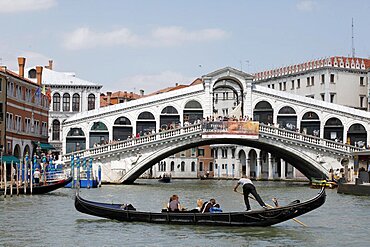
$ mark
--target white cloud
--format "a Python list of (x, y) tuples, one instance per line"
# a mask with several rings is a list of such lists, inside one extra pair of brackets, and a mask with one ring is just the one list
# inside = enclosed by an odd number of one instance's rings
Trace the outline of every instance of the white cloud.
[(8, 13), (27, 12), (39, 10), (48, 9), (56, 5), (57, 4), (56, 0), (0, 0), (0, 13)]
[(131, 76), (124, 78), (118, 83), (114, 86), (113, 84), (103, 88), (104, 91), (109, 90), (115, 91), (119, 88), (123, 88), (128, 91), (132, 91), (138, 93), (141, 88), (145, 91), (145, 94), (151, 93), (157, 90), (175, 86), (176, 83), (188, 85), (196, 78), (185, 76), (177, 72), (171, 71), (164, 71), (158, 74), (144, 74)]
[(316, 8), (317, 4), (315, 1), (311, 0), (300, 0), (297, 4), (296, 6), (298, 10), (303, 11), (308, 11), (306, 12), (312, 11)]
[(215, 40), (219, 40), (224, 38), (228, 35), (225, 31), (218, 29), (206, 29), (194, 31), (188, 31), (180, 27), (160, 27), (151, 31), (149, 35), (140, 36), (134, 33), (130, 30), (126, 28), (119, 29), (108, 32), (95, 32), (86, 27), (83, 28), (79, 28), (70, 33), (64, 34), (63, 45), (66, 49), (73, 50), (85, 49), (97, 47), (124, 46), (138, 47), (145, 46), (153, 46), (157, 47), (162, 46), (173, 46), (188, 42), (205, 42)]

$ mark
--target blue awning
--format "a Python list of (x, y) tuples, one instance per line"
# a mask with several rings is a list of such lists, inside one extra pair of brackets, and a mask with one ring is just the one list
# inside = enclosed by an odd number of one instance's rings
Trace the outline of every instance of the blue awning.
[(19, 165), (20, 161), (17, 157), (9, 155), (5, 155), (3, 156), (2, 157), (2, 163), (6, 162), (7, 164), (11, 164), (12, 160), (13, 162), (13, 164), (18, 163)]
[(54, 150), (55, 149), (54, 146), (50, 145), (52, 144), (46, 143), (40, 143), (40, 146), (41, 150)]

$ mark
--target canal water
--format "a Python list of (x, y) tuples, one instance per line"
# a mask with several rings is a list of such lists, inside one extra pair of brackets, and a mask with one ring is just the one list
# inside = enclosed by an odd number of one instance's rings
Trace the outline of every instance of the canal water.
[[(44, 195), (40, 195), (0, 198), (0, 246), (7, 246), (229, 246), (369, 246), (370, 240), (370, 198), (336, 194), (336, 190), (327, 190), (327, 202), (321, 207), (305, 215), (297, 218), (309, 226), (304, 228), (292, 220), (270, 227), (255, 227), (251, 228), (166, 225), (121, 222), (99, 218), (79, 213), (75, 210), (73, 202), (75, 192), (71, 189), (60, 189), (54, 192)], [(159, 212), (172, 194), (178, 194), (183, 205), (190, 209), (195, 208), (197, 198), (207, 199), (215, 198), (225, 211), (245, 210), (242, 195), (233, 192), (233, 187), (236, 181), (214, 180), (175, 180), (168, 184), (162, 184), (154, 180), (138, 180), (136, 185), (106, 185), (97, 189), (82, 189), (81, 195), (85, 198), (102, 202), (125, 203), (131, 203), (138, 209)], [(300, 183), (276, 182), (255, 182), (258, 192), (266, 203), (273, 204), (270, 198), (277, 197), (282, 205), (297, 199), (304, 200), (314, 197), (318, 191)], [(252, 208), (259, 208), (259, 205), (252, 201)]]

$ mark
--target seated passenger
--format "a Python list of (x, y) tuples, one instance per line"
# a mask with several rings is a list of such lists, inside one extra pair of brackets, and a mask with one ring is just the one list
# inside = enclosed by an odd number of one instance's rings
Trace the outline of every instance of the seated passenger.
[(178, 195), (174, 194), (176, 195), (173, 195), (170, 199), (168, 206), (168, 211), (171, 212), (178, 212), (182, 210), (180, 203), (179, 204), (179, 199)]
[(210, 209), (216, 204), (216, 200), (212, 198), (213, 199), (211, 199), (207, 202), (204, 203), (201, 209), (201, 213), (210, 212)]

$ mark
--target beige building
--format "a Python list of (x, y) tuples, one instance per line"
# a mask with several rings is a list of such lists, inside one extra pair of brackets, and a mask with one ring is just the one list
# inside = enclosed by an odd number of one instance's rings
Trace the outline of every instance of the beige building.
[(370, 67), (370, 60), (361, 58), (339, 57), (338, 56), (317, 60), (261, 72), (255, 74), (254, 82), (259, 85), (265, 86), (274, 89), (304, 96), (328, 102), (335, 103), (363, 110), (369, 110), (368, 95), (369, 91), (368, 86), (369, 80), (368, 71)]

